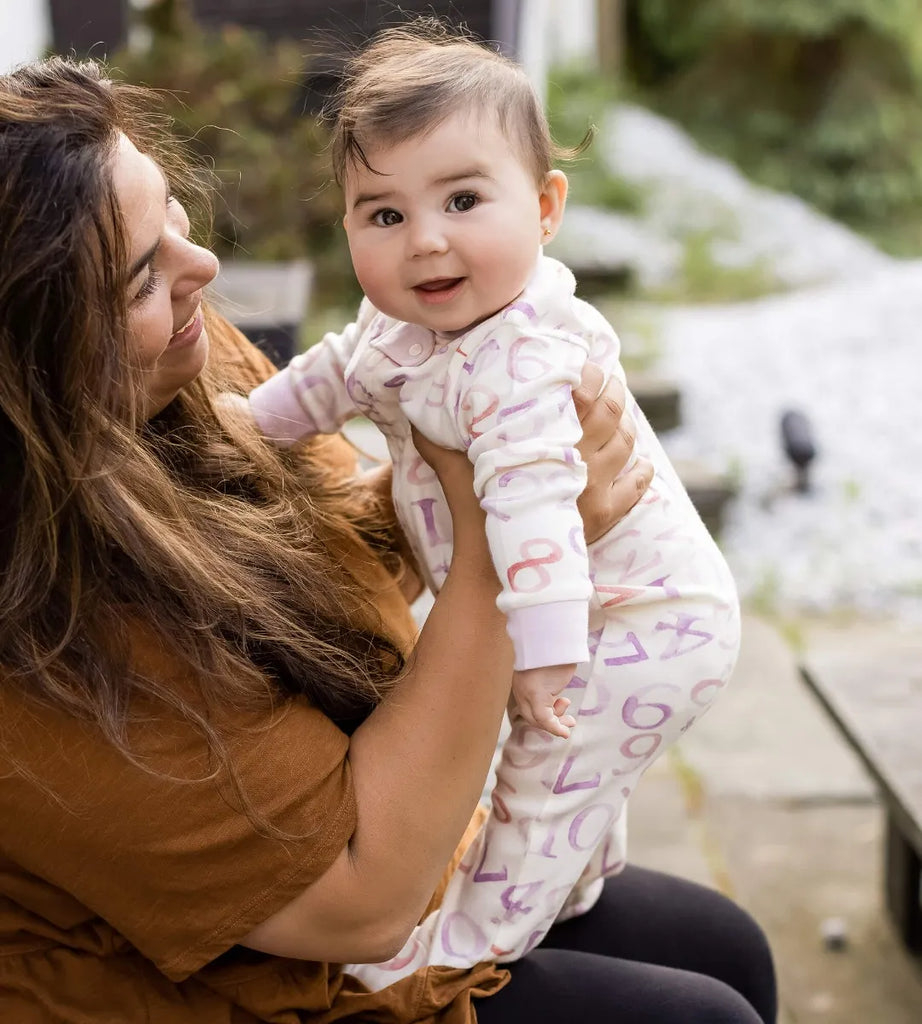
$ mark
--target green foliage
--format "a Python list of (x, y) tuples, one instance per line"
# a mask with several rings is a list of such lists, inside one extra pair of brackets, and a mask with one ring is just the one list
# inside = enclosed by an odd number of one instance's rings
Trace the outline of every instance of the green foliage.
[(593, 151), (596, 126), (616, 100), (614, 86), (610, 81), (581, 67), (561, 66), (554, 69), (549, 77), (547, 95), (547, 114), (552, 136), (557, 144), (565, 150), (582, 150), (564, 167), (570, 182), (571, 199), (579, 204), (636, 213), (643, 206), (643, 192), (639, 187), (611, 173)]
[(337, 189), (331, 184), (326, 153), (328, 133), (318, 120), (302, 113), (308, 64), (300, 46), (291, 42), (271, 43), (256, 33), (232, 25), (213, 32), (199, 27), (184, 15), (182, 7), (172, 0), (149, 9), (148, 20), (153, 22), (150, 47), (143, 50), (127, 49), (112, 57), (113, 69), (127, 80), (159, 89), (177, 135), (212, 169), (217, 188), (214, 225), (215, 248), (219, 255), (268, 260), (308, 257), (314, 264), (321, 294), (331, 289), (340, 296), (351, 288), (352, 278), (344, 235), (339, 225), (341, 204)]
[(916, 0), (699, 0), (627, 0), (628, 75), (653, 104), (681, 122), (704, 144), (738, 163), (748, 175), (773, 187), (797, 193), (818, 207), (898, 251), (920, 251), (922, 220), (922, 15)]
[(609, 79), (581, 65), (567, 64), (554, 67), (548, 76), (546, 104), (547, 115), (553, 137), (558, 144), (565, 147), (576, 147), (599, 121), (607, 109), (617, 101), (617, 93), (614, 83)]

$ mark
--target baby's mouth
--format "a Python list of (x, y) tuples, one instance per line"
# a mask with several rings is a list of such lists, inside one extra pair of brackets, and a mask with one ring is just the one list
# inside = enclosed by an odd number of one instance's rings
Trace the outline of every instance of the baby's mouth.
[(445, 278), (439, 278), (424, 282), (415, 286), (415, 290), (433, 294), (450, 291), (464, 279), (459, 277)]
[(436, 307), (449, 304), (460, 292), (466, 280), (464, 277), (443, 277), (429, 280), (421, 283), (413, 289), (419, 301), (423, 306)]

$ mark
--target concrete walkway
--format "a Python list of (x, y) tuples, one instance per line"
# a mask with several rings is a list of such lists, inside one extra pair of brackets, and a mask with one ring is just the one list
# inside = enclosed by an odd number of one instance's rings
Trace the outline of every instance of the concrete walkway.
[[(799, 678), (796, 657), (778, 630), (761, 618), (745, 618), (742, 654), (730, 689), (674, 750), (648, 771), (631, 802), (631, 860), (643, 865), (670, 871), (726, 891), (753, 913), (767, 931), (775, 953), (781, 991), (783, 1024), (918, 1024), (922, 1019), (922, 964), (909, 957), (898, 943), (883, 910), (881, 892), (882, 814), (870, 779)], [(806, 646), (837, 640), (840, 633), (819, 624), (804, 627)], [(844, 936), (843, 948), (830, 948), (826, 933)]]

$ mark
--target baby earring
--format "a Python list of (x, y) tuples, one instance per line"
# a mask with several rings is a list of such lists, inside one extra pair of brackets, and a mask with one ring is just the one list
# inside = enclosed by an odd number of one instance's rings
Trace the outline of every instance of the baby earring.
[(548, 239), (551, 235), (551, 229), (545, 226), (543, 229), (543, 237)]

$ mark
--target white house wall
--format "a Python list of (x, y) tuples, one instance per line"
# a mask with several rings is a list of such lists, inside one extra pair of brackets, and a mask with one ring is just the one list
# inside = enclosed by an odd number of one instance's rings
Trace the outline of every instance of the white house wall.
[(519, 0), (518, 56), (542, 99), (546, 96), (547, 69), (556, 64), (578, 62), (595, 63), (597, 56), (597, 0)]
[(42, 55), (51, 38), (50, 19), (47, 0), (0, 0), (0, 72), (5, 73), (17, 65)]

